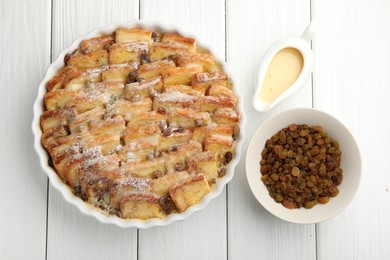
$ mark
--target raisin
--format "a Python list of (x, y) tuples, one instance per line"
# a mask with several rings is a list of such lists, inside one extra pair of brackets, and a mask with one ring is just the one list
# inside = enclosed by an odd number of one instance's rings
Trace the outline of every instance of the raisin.
[(218, 177), (222, 177), (226, 175), (226, 168), (220, 168), (217, 170), (218, 176)]
[(167, 111), (165, 107), (159, 107), (157, 110), (158, 113), (163, 114), (163, 115), (167, 113)]
[(294, 202), (287, 200), (283, 200), (282, 203), (283, 206), (289, 209), (297, 208), (296, 207), (296, 205), (295, 207)]
[(159, 201), (160, 204), (164, 213), (167, 215), (168, 215), (174, 211), (176, 211), (177, 210), (173, 201), (170, 196), (166, 195), (166, 196), (161, 197)]
[(230, 162), (232, 160), (233, 156), (231, 152), (229, 151), (225, 153), (225, 162), (226, 164)]
[(134, 71), (130, 73), (127, 78), (127, 82), (128, 84), (131, 83), (137, 82), (137, 73), (138, 72)]
[(169, 128), (167, 128), (163, 131), (163, 135), (167, 137), (168, 136), (172, 135), (172, 131), (173, 132), (171, 128), (167, 127)]
[(178, 60), (179, 56), (177, 55), (171, 55), (167, 57), (169, 58), (167, 59), (174, 61), (175, 64), (177, 65)]
[(131, 102), (139, 102), (141, 100), (141, 96), (139, 95), (135, 95), (131, 97)]
[(162, 34), (160, 33), (153, 32), (151, 36), (152, 40), (155, 42), (161, 42)]
[(184, 163), (179, 162), (175, 164), (175, 170), (178, 171), (184, 171), (185, 169), (186, 168)]
[(163, 173), (161, 171), (157, 170), (153, 172), (153, 174), (155, 178), (159, 178), (163, 176)]
[(66, 54), (64, 57), (64, 62), (66, 66), (68, 62), (71, 57), (71, 55), (70, 54)]
[(146, 52), (143, 52), (140, 56), (140, 63), (141, 65), (146, 64), (151, 62), (149, 56)]
[(54, 166), (53, 161), (51, 157), (49, 157), (48, 161), (48, 165), (53, 168), (54, 168)]
[(182, 133), (185, 131), (185, 128), (181, 126), (180, 125), (177, 129), (177, 132)]
[(289, 130), (293, 132), (296, 131), (297, 127), (297, 125), (295, 124), (290, 124), (288, 128), (289, 128)]
[(178, 147), (179, 146), (175, 145), (169, 148), (169, 152), (177, 152), (178, 151)]

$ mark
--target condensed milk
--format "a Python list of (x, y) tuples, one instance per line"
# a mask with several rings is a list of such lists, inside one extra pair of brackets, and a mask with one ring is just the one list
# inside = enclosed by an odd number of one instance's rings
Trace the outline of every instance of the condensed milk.
[(313, 69), (314, 60), (310, 42), (313, 37), (316, 30), (316, 26), (313, 21), (306, 29), (301, 38), (289, 38), (280, 40), (273, 44), (265, 53), (260, 64), (257, 82), (252, 102), (254, 109), (260, 112), (267, 112), (282, 101), (299, 90), (306, 82), (310, 76)]
[(261, 99), (265, 102), (271, 103), (282, 93), (287, 89), (296, 81), (302, 70), (304, 63), (302, 55), (297, 49), (293, 48), (286, 48), (281, 50), (276, 54), (272, 60), (265, 75), (263, 85), (260, 92), (259, 97)]

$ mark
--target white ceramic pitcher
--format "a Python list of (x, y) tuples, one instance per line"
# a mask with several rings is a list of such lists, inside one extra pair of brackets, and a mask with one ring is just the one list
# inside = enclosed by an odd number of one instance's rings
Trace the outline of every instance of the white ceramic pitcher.
[[(310, 43), (317, 29), (316, 23), (311, 22), (302, 35), (301, 38), (288, 38), (280, 40), (271, 45), (264, 55), (260, 64), (257, 82), (253, 99), (253, 107), (260, 112), (267, 112), (279, 103), (299, 90), (303, 86), (310, 76), (313, 69), (314, 62), (313, 53), (311, 49)], [(270, 103), (266, 102), (260, 98), (260, 92), (263, 85), (266, 74), (272, 60), (278, 52), (286, 48), (293, 48), (297, 50), (302, 54), (303, 62), (303, 67), (298, 77), (292, 85), (290, 86), (275, 99)]]

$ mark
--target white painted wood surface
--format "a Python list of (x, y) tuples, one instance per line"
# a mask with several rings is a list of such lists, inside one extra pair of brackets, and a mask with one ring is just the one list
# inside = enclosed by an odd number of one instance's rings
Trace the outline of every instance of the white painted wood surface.
[[(390, 1), (331, 1), (316, 1), (316, 15), (320, 28), (312, 47), (316, 52), (316, 71), (314, 79), (315, 92), (314, 99), (315, 107), (332, 113), (346, 124), (358, 140), (363, 160), (363, 177), (360, 189), (353, 203), (342, 213), (331, 220), (318, 225), (317, 232), (319, 246), (317, 251), (319, 259), (390, 259), (390, 171), (388, 167), (389, 158), (388, 153), (390, 142), (389, 132), (390, 128), (389, 104), (390, 94), (390, 33), (388, 27), (390, 23)], [(332, 27), (329, 23), (329, 17), (332, 17)]]
[[(227, 45), (228, 49), (227, 60), (235, 74), (235, 81), (244, 98), (244, 108), (247, 114), (248, 122), (246, 129), (247, 139), (243, 149), (246, 150), (251, 136), (264, 120), (275, 113), (294, 107), (312, 107), (311, 81), (307, 83), (300, 92), (268, 113), (261, 115), (253, 109), (251, 103), (256, 82), (258, 66), (262, 55), (271, 44), (281, 38), (295, 36), (299, 36), (310, 22), (310, 1), (264, 1), (260, 4), (254, 5), (253, 1), (242, 0), (240, 1), (228, 1), (227, 10)], [(265, 259), (315, 259), (316, 255), (315, 232), (315, 225), (296, 225), (277, 219), (263, 208), (259, 204), (251, 193), (246, 177), (245, 168), (245, 161), (243, 157), (236, 172), (235, 178), (229, 186), (228, 203), (229, 212), (228, 217), (229, 222), (228, 229), (228, 253), (230, 259), (256, 259), (260, 256)]]
[(47, 67), (50, 63), (50, 0), (35, 2), (28, 1), (0, 1), (0, 110), (2, 114), (0, 126), (0, 180), (0, 259), (28, 259), (32, 256), (36, 259), (43, 259), (45, 255), (46, 233), (46, 194), (47, 178), (43, 175), (33, 148), (33, 140), (31, 132), (32, 112), (32, 107), (36, 94), (36, 88), (44, 75)]
[[(152, 0), (79, 1), (73, 0), (12, 1), (0, 0), (0, 109), (3, 113), (0, 134), (3, 141), (0, 146), (0, 184), (2, 209), (0, 213), (0, 259), (390, 259), (390, 171), (386, 167), (388, 154), (390, 122), (388, 114), (390, 93), (390, 36), (388, 28), (390, 21), (390, 2), (386, 0), (323, 1), (315, 0), (288, 1), (278, 0), (217, 0), (213, 1), (175, 0), (164, 1)], [(244, 98), (244, 107), (249, 119), (245, 130), (247, 135), (246, 148), (252, 133), (269, 116), (289, 108), (298, 107), (315, 107), (334, 114), (347, 125), (359, 142), (362, 154), (364, 169), (361, 187), (353, 203), (342, 213), (329, 221), (315, 225), (296, 225), (279, 220), (268, 213), (254, 199), (247, 184), (243, 159), (237, 169), (235, 177), (223, 194), (205, 209), (186, 220), (164, 228), (154, 228), (147, 230), (121, 229), (111, 225), (104, 225), (78, 212), (75, 207), (68, 205), (52, 187), (47, 187), (47, 179), (40, 169), (32, 147), (30, 124), (32, 117), (32, 103), (35, 98), (37, 86), (50, 62), (51, 53), (53, 58), (76, 37), (87, 33), (95, 27), (139, 17), (177, 25), (190, 32), (216, 49), (219, 56), (228, 60), (236, 84)], [(313, 43), (316, 61), (313, 79), (300, 92), (265, 115), (256, 114), (249, 104), (260, 58), (268, 46), (278, 38), (300, 35), (312, 17), (319, 23), (319, 30)]]

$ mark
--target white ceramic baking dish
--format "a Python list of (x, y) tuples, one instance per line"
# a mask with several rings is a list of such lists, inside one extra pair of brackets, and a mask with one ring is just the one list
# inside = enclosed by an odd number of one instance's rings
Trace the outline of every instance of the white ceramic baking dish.
[(44, 111), (43, 99), (46, 92), (45, 84), (50, 79), (64, 66), (63, 60), (65, 55), (77, 48), (82, 40), (98, 36), (104, 34), (110, 34), (120, 27), (135, 28), (133, 27), (143, 28), (159, 32), (175, 32), (185, 36), (196, 38), (198, 46), (211, 52), (221, 64), (225, 72), (231, 77), (226, 64), (216, 54), (210, 47), (206, 45), (195, 36), (182, 30), (176, 26), (164, 25), (158, 22), (150, 21), (135, 21), (114, 23), (105, 27), (97, 28), (86, 35), (79, 37), (73, 41), (73, 43), (62, 51), (54, 62), (49, 66), (45, 76), (39, 85), (38, 90), (38, 94), (33, 106), (34, 115), (32, 125), (32, 129), (34, 137), (34, 147), (39, 157), (40, 165), (49, 178), (51, 184), (55, 188), (62, 194), (66, 201), (75, 206), (84, 214), (94, 217), (101, 222), (113, 224), (125, 228), (132, 227), (144, 229), (156, 226), (166, 226), (173, 222), (186, 219), (194, 213), (206, 207), (210, 201), (221, 194), (226, 184), (232, 180), (235, 169), (240, 159), (245, 136), (244, 137), (245, 115), (242, 109), (243, 102), (239, 92), (239, 87), (233, 83), (235, 92), (237, 93), (239, 100), (239, 111), (241, 115), (241, 119), (240, 126), (241, 130), (239, 138), (237, 140), (234, 158), (230, 163), (225, 177), (220, 180), (215, 189), (205, 196), (201, 202), (187, 209), (185, 212), (172, 214), (163, 219), (138, 220), (134, 219), (127, 220), (111, 215), (107, 215), (98, 209), (91, 206), (79, 198), (75, 196), (65, 183), (64, 184), (55, 171), (48, 163), (49, 157), (41, 142), (42, 131), (40, 125), (40, 117)]

